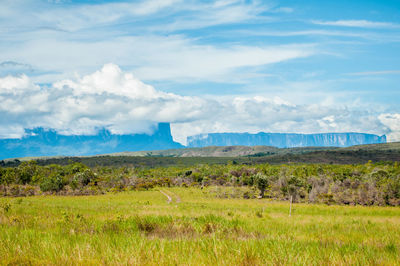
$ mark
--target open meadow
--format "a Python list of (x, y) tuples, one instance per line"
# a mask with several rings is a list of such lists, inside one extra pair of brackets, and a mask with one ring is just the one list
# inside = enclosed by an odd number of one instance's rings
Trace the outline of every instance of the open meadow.
[[(400, 265), (400, 209), (396, 207), (385, 207), (343, 206), (299, 203), (293, 204), (292, 214), (289, 218), (289, 203), (273, 201), (266, 199), (251, 199), (217, 198), (214, 192), (217, 187), (195, 188), (173, 188), (157, 187), (146, 191), (132, 191), (90, 196), (36, 196), (21, 198), (0, 198), (0, 260), (3, 265), (71, 264), (90, 265), (106, 264), (159, 265), (254, 265), (262, 264), (275, 265), (289, 264), (306, 265), (330, 264), (335, 265)], [(227, 194), (237, 188), (226, 187)]]

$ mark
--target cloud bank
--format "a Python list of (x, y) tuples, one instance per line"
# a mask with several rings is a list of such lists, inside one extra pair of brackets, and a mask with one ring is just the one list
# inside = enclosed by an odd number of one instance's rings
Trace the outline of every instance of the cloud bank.
[(33, 84), (26, 75), (18, 76), (9, 76), (0, 79), (0, 113), (1, 117), (0, 124), (2, 129), (0, 133), (1, 137), (20, 137), (26, 128), (42, 127), (55, 129), (62, 134), (95, 134), (99, 128), (105, 128), (116, 134), (139, 133), (150, 133), (152, 126), (159, 122), (182, 122), (195, 120), (202, 115), (202, 110), (209, 104), (202, 99), (194, 97), (186, 97), (159, 91), (135, 78), (132, 74), (122, 72), (119, 67), (113, 64), (107, 64), (100, 70), (94, 73), (75, 80), (65, 80), (57, 82), (49, 86), (40, 86)]
[(185, 144), (187, 136), (200, 133), (223, 132), (288, 132), (305, 133), (328, 132), (360, 132), (380, 134), (387, 134), (390, 141), (400, 140), (400, 113), (379, 113), (361, 108), (351, 108), (333, 103), (319, 103), (303, 105), (296, 105), (278, 97), (271, 98), (266, 96), (209, 98), (184, 96), (160, 91), (136, 78), (132, 73), (123, 72), (116, 64), (105, 64), (103, 68), (91, 74), (73, 79), (62, 80), (49, 85), (40, 85), (33, 83), (27, 75), (0, 77), (0, 138), (17, 138), (22, 136), (27, 128), (43, 127), (57, 130), (60, 134), (71, 135), (94, 135), (100, 128), (105, 128), (116, 134), (149, 133), (157, 122), (172, 122), (172, 132), (175, 140)]

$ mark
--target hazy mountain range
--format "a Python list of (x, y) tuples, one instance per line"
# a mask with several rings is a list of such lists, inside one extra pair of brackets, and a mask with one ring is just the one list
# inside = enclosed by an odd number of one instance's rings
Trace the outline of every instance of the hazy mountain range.
[(359, 133), (331, 133), (309, 134), (277, 133), (266, 133), (262, 132), (257, 134), (243, 133), (222, 133), (202, 134), (188, 137), (187, 139), (188, 147), (224, 146), (232, 146), (241, 145), (250, 146), (261, 145), (272, 146), (280, 148), (305, 147), (346, 147), (356, 145), (369, 144), (386, 143), (386, 135), (380, 136), (371, 134)]
[[(27, 157), (54, 156), (79, 156), (105, 154), (127, 152), (178, 149), (184, 148), (184, 146), (174, 141), (172, 137), (169, 123), (159, 123), (157, 127), (152, 134), (133, 134), (121, 135), (111, 134), (108, 130), (102, 129), (95, 135), (72, 135), (68, 136), (59, 134), (55, 131), (41, 128), (26, 131), (26, 135), (19, 139), (0, 139), (0, 159)], [(281, 148), (302, 147), (346, 147), (354, 145), (382, 143), (386, 143), (386, 137), (371, 134), (355, 133), (339, 133), (305, 134), (267, 133), (249, 134), (251, 133), (214, 133), (199, 135), (188, 137), (188, 147), (225, 146), (232, 146), (236, 145), (247, 146), (255, 146), (259, 145), (270, 146), (268, 149), (275, 147)], [(267, 152), (263, 149), (254, 153)]]
[(33, 130), (28, 130), (26, 136), (20, 139), (0, 139), (0, 159), (24, 157), (53, 156), (61, 155), (68, 156), (74, 156), (91, 155), (120, 152), (125, 151), (137, 151), (181, 148), (185, 146), (173, 141), (169, 123), (159, 123), (157, 128), (151, 135), (143, 134), (118, 135), (112, 134), (107, 130), (100, 130), (97, 135), (86, 136), (84, 135), (72, 135), (68, 136), (59, 134), (53, 130), (46, 130), (42, 128), (37, 128)]

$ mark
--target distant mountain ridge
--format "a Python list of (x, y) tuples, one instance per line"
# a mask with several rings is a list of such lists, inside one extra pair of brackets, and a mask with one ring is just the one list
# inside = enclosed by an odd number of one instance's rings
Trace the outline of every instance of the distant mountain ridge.
[(239, 145), (248, 146), (256, 146), (261, 145), (272, 146), (280, 148), (307, 147), (347, 147), (355, 145), (372, 144), (386, 143), (386, 135), (380, 136), (372, 134), (358, 133), (330, 133), (308, 134), (280, 133), (267, 133), (261, 132), (256, 134), (244, 133), (219, 133), (201, 134), (193, 136), (189, 136), (187, 139), (187, 146), (190, 147), (225, 146), (235, 146)]
[(175, 149), (182, 148), (183, 145), (173, 141), (169, 123), (159, 123), (153, 134), (138, 134), (116, 135), (105, 129), (101, 130), (95, 135), (72, 135), (68, 136), (59, 134), (54, 130), (47, 130), (42, 128), (38, 128), (26, 131), (27, 135), (19, 139), (0, 139), (0, 159), (24, 157), (53, 156), (76, 156), (91, 155), (120, 152), (129, 151), (158, 150), (163, 149)]
[(91, 156), (58, 156), (36, 157), (27, 157), (16, 159), (12, 159), (0, 160), (0, 166), (12, 167), (17, 166), (24, 161), (36, 160), (39, 165), (60, 164), (64, 165), (72, 162), (80, 162), (92, 167), (100, 165), (107, 166), (136, 166), (141, 167), (145, 166), (150, 167), (185, 165), (212, 164), (224, 164), (231, 163), (251, 165), (263, 163), (278, 164), (305, 163), (348, 164), (363, 164), (370, 161), (375, 162), (396, 162), (400, 163), (400, 142), (391, 142), (389, 143), (360, 145), (340, 148), (336, 147), (308, 147), (286, 148), (279, 148), (267, 146), (216, 146), (200, 148), (187, 148), (153, 151), (124, 152)]
[[(201, 156), (242, 156), (258, 154), (267, 155), (287, 153), (289, 151), (279, 151), (279, 148), (291, 148), (312, 147), (304, 149), (308, 151), (323, 149), (327, 147), (346, 147), (356, 145), (386, 143), (386, 136), (379, 136), (371, 134), (353, 133), (294, 134), (280, 133), (260, 133), (256, 134), (242, 133), (220, 133), (204, 134), (188, 137), (188, 147), (193, 149), (181, 149), (185, 147), (179, 143), (173, 141), (169, 123), (159, 123), (152, 134), (136, 134), (116, 135), (105, 129), (100, 130), (96, 135), (62, 135), (53, 130), (38, 128), (26, 131), (26, 135), (20, 139), (0, 139), (0, 160), (10, 158), (53, 156), (89, 156), (101, 154), (134, 154), (141, 156), (180, 156), (184, 157)], [(219, 150), (218, 146), (238, 146), (236, 147), (223, 147)], [(201, 150), (196, 148), (208, 147)], [(250, 150), (246, 147), (252, 146)]]

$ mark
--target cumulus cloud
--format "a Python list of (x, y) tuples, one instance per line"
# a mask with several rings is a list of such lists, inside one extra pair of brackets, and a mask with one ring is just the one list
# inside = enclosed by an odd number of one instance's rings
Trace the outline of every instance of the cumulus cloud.
[(100, 70), (94, 73), (75, 80), (65, 80), (57, 82), (50, 87), (34, 85), (27, 76), (9, 76), (0, 79), (0, 112), (1, 116), (0, 123), (2, 128), (1, 137), (10, 137), (21, 136), (25, 128), (43, 127), (55, 129), (62, 134), (95, 134), (99, 128), (106, 128), (116, 134), (139, 133), (151, 133), (151, 131), (158, 122), (183, 122), (196, 119), (204, 115), (203, 109), (211, 110), (213, 108), (204, 108), (210, 103), (195, 97), (186, 97), (170, 93), (161, 92), (135, 78), (132, 74), (122, 72), (119, 67), (113, 64), (107, 64)]
[(391, 114), (386, 113), (379, 115), (379, 120), (386, 126), (390, 129), (390, 131), (387, 137), (388, 137), (388, 141), (400, 141), (400, 114), (398, 113), (393, 113)]
[[(271, 98), (257, 96), (255, 97), (235, 97), (230, 100), (219, 101), (219, 112), (214, 115), (212, 119), (206, 119), (185, 123), (176, 123), (172, 125), (172, 130), (175, 138), (181, 142), (186, 144), (186, 136), (204, 133), (233, 132), (248, 132), (252, 133), (265, 132), (271, 132), (280, 133), (284, 132), (293, 133), (355, 132), (378, 134), (390, 134), (394, 128), (384, 125), (377, 115), (368, 110), (358, 109), (352, 109), (345, 106), (341, 107), (334, 104), (330, 105), (318, 104), (296, 105), (277, 97)], [(397, 140), (394, 137), (392, 141)]]
[(17, 94), (25, 91), (38, 90), (39, 88), (38, 86), (34, 85), (26, 75), (22, 75), (18, 77), (12, 76), (7, 76), (1, 79), (0, 88), (0, 93), (6, 93)]
[(345, 106), (338, 106), (333, 103), (321, 103), (297, 105), (278, 97), (257, 96), (253, 97), (229, 97), (208, 99), (203, 97), (189, 97), (160, 91), (136, 78), (132, 73), (123, 72), (116, 64), (105, 64), (103, 68), (91, 74), (73, 79), (62, 80), (47, 86), (40, 86), (33, 83), (27, 75), (0, 77), (0, 138), (13, 138), (22, 136), (26, 128), (44, 127), (54, 129), (64, 135), (95, 134), (99, 129), (106, 128), (115, 134), (150, 133), (158, 122), (172, 122), (172, 132), (175, 140), (185, 144), (187, 136), (201, 133), (224, 132), (289, 132), (304, 133), (327, 132), (362, 132), (380, 134), (389, 134), (391, 141), (400, 139), (400, 114), (377, 114), (361, 108), (352, 109)]

